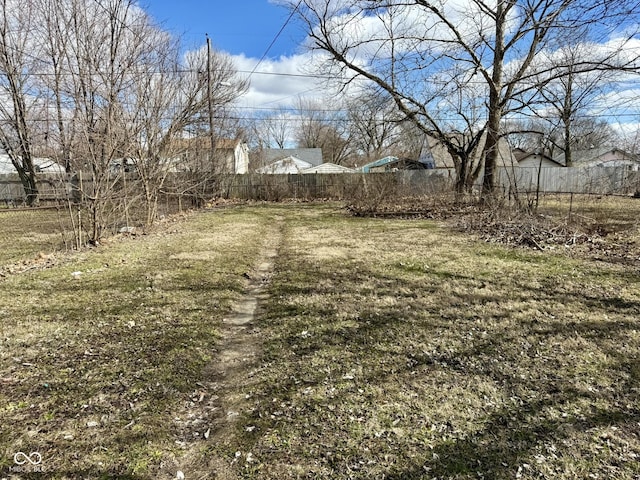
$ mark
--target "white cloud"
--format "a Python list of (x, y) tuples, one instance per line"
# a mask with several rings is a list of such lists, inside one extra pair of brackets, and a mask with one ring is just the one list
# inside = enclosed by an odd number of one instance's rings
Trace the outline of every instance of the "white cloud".
[[(239, 101), (239, 106), (262, 109), (266, 108), (293, 107), (299, 97), (326, 98), (335, 94), (326, 79), (315, 76), (323, 59), (322, 55), (308, 50), (304, 53), (272, 59), (266, 59), (257, 66), (259, 59), (238, 55), (232, 57), (241, 76), (246, 77), (255, 69), (254, 73), (250, 75), (250, 89)], [(360, 46), (351, 52), (356, 63), (364, 64), (373, 57), (380, 59), (390, 55), (388, 39), (388, 28), (393, 27), (394, 35), (398, 35), (401, 30), (411, 37), (430, 30), (429, 36), (433, 38), (449, 35), (441, 23), (436, 21), (433, 14), (428, 14), (424, 9), (401, 6), (394, 8), (392, 13), (386, 9), (365, 13), (352, 8), (353, 2), (341, 0), (330, 0), (328, 9), (338, 14), (332, 21), (340, 38), (351, 43), (355, 40), (362, 40)], [(469, 0), (449, 0), (442, 5), (464, 32), (471, 34), (478, 31), (478, 25), (468, 25), (471, 14)], [(395, 43), (394, 47), (396, 55), (416, 47), (412, 39), (404, 45)], [(488, 21), (482, 18), (482, 28), (486, 28)], [(474, 13), (475, 23), (482, 15)], [(284, 0), (273, 0), (273, 3), (282, 4)], [(309, 44), (302, 44), (301, 49), (308, 48)], [(320, 3), (325, 4), (324, 0), (315, 6), (321, 9)]]
[[(480, 38), (490, 39), (495, 31), (495, 21), (476, 1), (466, 0), (443, 0), (432, 2), (447, 20), (445, 23), (436, 12), (400, 1), (391, 6), (386, 5), (373, 10), (370, 2), (347, 2), (347, 6), (343, 0), (320, 0), (315, 8), (317, 17), (329, 18), (322, 30), (328, 31), (332, 43), (353, 62), (364, 64), (373, 59), (382, 60), (391, 56), (419, 52), (424, 56), (438, 55), (454, 46), (458, 34), (469, 44), (477, 43)], [(324, 15), (325, 9), (332, 14)], [(511, 15), (515, 19), (516, 11)]]
[(232, 57), (241, 77), (245, 78), (249, 77), (250, 83), (249, 91), (240, 100), (241, 106), (259, 108), (275, 108), (292, 106), (298, 96), (318, 96), (324, 88), (325, 81), (312, 76), (308, 67), (312, 60), (312, 54), (300, 54), (276, 59), (265, 59), (258, 65), (259, 58), (248, 58), (243, 55)]
[[(349, 51), (350, 58), (359, 65), (372, 64), (372, 57), (379, 61), (392, 53), (385, 42), (389, 34), (388, 28), (393, 25), (394, 36), (401, 32), (414, 34), (412, 38), (434, 38), (447, 39), (450, 32), (430, 14), (423, 9), (399, 6), (392, 16), (386, 9), (365, 13), (353, 9), (354, 1), (330, 0), (331, 8), (341, 13), (331, 21), (336, 28), (336, 40), (338, 44), (351, 45), (360, 41), (358, 46)], [(240, 106), (261, 109), (273, 109), (294, 107), (299, 97), (326, 98), (335, 95), (324, 79), (314, 78), (313, 74), (321, 63), (322, 56), (308, 52), (285, 57), (263, 60), (251, 77), (250, 91), (240, 100)], [(487, 40), (493, 28), (493, 21), (477, 10), (477, 3), (470, 0), (441, 0), (441, 5), (450, 20), (458, 26), (463, 35), (475, 38), (483, 32)], [(591, 105), (591, 113), (597, 116), (610, 117), (617, 112), (624, 112), (626, 120), (635, 121), (637, 117), (631, 116), (629, 104), (639, 98), (636, 88), (637, 78), (618, 75), (615, 91), (607, 91), (607, 95), (599, 98)], [(605, 42), (585, 44), (580, 54), (605, 58), (617, 58), (612, 54), (624, 43), (627, 61), (637, 56), (640, 51), (640, 39), (627, 40), (619, 33)], [(245, 76), (256, 67), (259, 59), (242, 56), (234, 56), (236, 67)], [(560, 54), (559, 50), (546, 50), (537, 55), (538, 64), (550, 63)], [(409, 43), (415, 40), (404, 42), (395, 42), (394, 49), (396, 55), (416, 51)], [(421, 55), (428, 55), (428, 48), (433, 48), (432, 53), (435, 57), (439, 55), (438, 46), (434, 47), (425, 41), (420, 46)], [(520, 65), (520, 58), (511, 58), (505, 70), (509, 72)], [(487, 92), (479, 91), (469, 97), (482, 99)], [(472, 88), (480, 88), (483, 82), (470, 83)], [(511, 26), (516, 26), (514, 10)], [(460, 67), (456, 74), (464, 73), (462, 66), (454, 65)], [(410, 57), (408, 61), (421, 61)], [(302, 44), (301, 49), (310, 46)], [(626, 85), (619, 81), (627, 80)]]

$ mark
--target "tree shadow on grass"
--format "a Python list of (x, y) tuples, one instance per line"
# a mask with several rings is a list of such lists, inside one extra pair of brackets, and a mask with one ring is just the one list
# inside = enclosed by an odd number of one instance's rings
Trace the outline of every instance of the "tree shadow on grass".
[(400, 469), (384, 477), (391, 480), (431, 478), (476, 478), (481, 477), (495, 479), (517, 478), (521, 472), (532, 474), (535, 478), (540, 476), (540, 472), (527, 471), (531, 466), (531, 454), (543, 445), (561, 441), (570, 437), (575, 428), (583, 432), (595, 428), (640, 421), (640, 412), (629, 413), (607, 410), (597, 411), (585, 418), (577, 426), (560, 421), (549, 419), (532, 423), (528, 413), (535, 415), (548, 406), (557, 404), (534, 403), (522, 405), (522, 410), (505, 410), (492, 413), (482, 431), (470, 437), (440, 444), (431, 451), (432, 455), (422, 466), (405, 469)]
[[(411, 440), (412, 455), (402, 453), (402, 440), (387, 446), (397, 460), (383, 468), (385, 478), (477, 478), (512, 478), (550, 443), (574, 442), (577, 449), (588, 450), (588, 430), (639, 423), (640, 411), (632, 406), (638, 403), (640, 367), (628, 352), (614, 348), (638, 328), (639, 304), (629, 299), (591, 291), (539, 290), (515, 273), (495, 280), (494, 293), (484, 293), (473, 276), (426, 272), (424, 277), (404, 278), (361, 265), (351, 269), (339, 262), (319, 264), (289, 259), (294, 276), (288, 277), (286, 262), (272, 288), (273, 297), (262, 320), (275, 332), (267, 344), (266, 362), (281, 362), (278, 377), (258, 386), (258, 396), (281, 405), (294, 404), (298, 410), (291, 419), (269, 418), (270, 404), (258, 402), (250, 421), (261, 421), (262, 431), (288, 431), (290, 435), (303, 437), (311, 418), (324, 423), (325, 438), (317, 450), (338, 450), (349, 441), (345, 440), (344, 417), (334, 413), (362, 396), (356, 388), (372, 385), (384, 390), (405, 381), (405, 393), (425, 391), (421, 384), (448, 387), (447, 379), (474, 379), (498, 391), (500, 398), (517, 400), (491, 405), (470, 413), (473, 425), (456, 425), (446, 438), (419, 441)], [(338, 388), (333, 398), (300, 396), (304, 389), (326, 390), (328, 383), (345, 384), (339, 380), (352, 366), (361, 368), (351, 387)], [(337, 478), (367, 478), (366, 467), (354, 475), (348, 462), (316, 456), (314, 462), (331, 466)], [(606, 354), (615, 361), (603, 364), (604, 379), (581, 377), (580, 370), (588, 367), (591, 354)], [(563, 305), (568, 299), (591, 318), (609, 315), (608, 321), (563, 318), (555, 313), (555, 305)], [(522, 303), (533, 302), (532, 318), (515, 320), (507, 305), (515, 299)], [(386, 447), (369, 432), (359, 430), (352, 442), (377, 446), (383, 456)], [(361, 303), (350, 318), (340, 320), (341, 299), (351, 296)], [(571, 351), (575, 344), (554, 347), (555, 343), (580, 336), (589, 352)], [(290, 300), (310, 294), (335, 300), (333, 304), (314, 304)], [(436, 281), (458, 282), (453, 294), (437, 295)], [(315, 367), (320, 359), (335, 357), (331, 376)], [(474, 308), (478, 310), (489, 301), (496, 307), (486, 317), (468, 312)], [(388, 296), (400, 300), (392, 305), (368, 304), (367, 300)], [(633, 450), (640, 452), (640, 442), (633, 431), (625, 433)], [(621, 461), (614, 454), (604, 459), (600, 473), (606, 473), (607, 462)], [(419, 419), (408, 404), (406, 414), (413, 420)], [(460, 411), (465, 408), (451, 400), (450, 409)], [(599, 383), (610, 380), (614, 384), (598, 389)], [(380, 397), (377, 402), (394, 402), (398, 399)], [(359, 289), (358, 282), (368, 282), (367, 290)], [(563, 455), (571, 456), (571, 446), (565, 447)], [(382, 463), (372, 452), (368, 460)], [(573, 413), (578, 404), (584, 411), (579, 415)], [(313, 417), (323, 412), (331, 414), (321, 419)], [(261, 438), (254, 436), (247, 439), (259, 443)], [(432, 421), (448, 422), (443, 416)], [(319, 439), (319, 433), (306, 434)]]

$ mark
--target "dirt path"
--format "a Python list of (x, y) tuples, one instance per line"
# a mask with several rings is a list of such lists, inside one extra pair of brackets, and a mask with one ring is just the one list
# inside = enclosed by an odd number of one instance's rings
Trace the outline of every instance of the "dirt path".
[[(261, 349), (260, 328), (255, 321), (260, 304), (267, 298), (266, 288), (271, 278), (278, 249), (282, 239), (282, 218), (278, 218), (275, 234), (268, 247), (264, 249), (254, 270), (245, 274), (245, 292), (235, 305), (231, 314), (222, 321), (222, 335), (216, 355), (202, 377), (207, 380), (196, 386), (200, 387), (194, 391), (183, 417), (173, 419), (179, 426), (181, 440), (175, 442), (186, 450), (186, 455), (181, 459), (177, 460), (172, 468), (174, 476), (178, 472), (183, 473), (185, 479), (203, 479), (207, 478), (226, 479), (237, 478), (230, 467), (244, 452), (239, 452), (238, 458), (222, 458), (214, 455), (202, 458), (201, 446), (215, 444), (217, 450), (233, 451), (233, 432), (242, 413), (248, 410), (253, 375), (260, 366)], [(178, 474), (175, 478), (183, 478)]]
[(235, 386), (239, 388), (227, 389), (220, 398), (222, 406), (225, 410), (227, 422), (233, 421), (238, 415), (244, 403), (245, 395), (241, 390), (243, 386), (247, 383), (246, 379), (251, 376), (251, 372), (256, 366), (256, 362), (260, 355), (259, 327), (255, 325), (255, 318), (260, 302), (266, 298), (265, 288), (270, 280), (277, 252), (276, 247), (273, 247), (263, 253), (262, 260), (254, 272), (248, 275), (246, 292), (236, 305), (232, 314), (223, 321), (223, 339), (220, 346), (220, 355), (214, 367), (223, 387)]

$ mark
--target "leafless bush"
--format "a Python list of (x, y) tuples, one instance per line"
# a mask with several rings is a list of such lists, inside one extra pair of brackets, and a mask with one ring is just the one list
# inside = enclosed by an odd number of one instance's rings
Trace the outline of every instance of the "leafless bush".
[(358, 179), (351, 187), (351, 191), (347, 193), (349, 197), (349, 210), (358, 215), (370, 215), (375, 214), (383, 210), (385, 205), (392, 203), (398, 199), (399, 195), (399, 185), (396, 176), (390, 175), (384, 173), (378, 174), (373, 174), (369, 173), (360, 175)]

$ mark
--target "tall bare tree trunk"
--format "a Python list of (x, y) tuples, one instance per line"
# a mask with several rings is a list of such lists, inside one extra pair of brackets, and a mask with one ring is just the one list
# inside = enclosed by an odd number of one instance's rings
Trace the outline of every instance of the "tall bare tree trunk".
[(4, 120), (0, 127), (0, 146), (5, 150), (18, 174), (24, 189), (27, 205), (31, 206), (38, 203), (38, 191), (35, 168), (33, 163), (31, 134), (33, 130), (29, 128), (29, 113), (27, 105), (27, 98), (32, 96), (27, 93), (30, 73), (29, 68), (30, 33), (32, 20), (30, 14), (29, 7), (25, 6), (25, 12), (16, 10), (16, 5), (8, 0), (2, 0), (0, 7), (0, 75), (4, 77), (2, 84), (3, 99), (0, 103), (0, 111)]
[(506, 22), (505, 0), (498, 0), (496, 7), (495, 36), (494, 42), (493, 65), (489, 87), (489, 100), (488, 111), (487, 134), (484, 148), (485, 164), (482, 192), (482, 199), (487, 200), (495, 193), (495, 174), (499, 152), (499, 145), (501, 130), (502, 110), (503, 106), (502, 99), (502, 89), (505, 49), (504, 45)]

